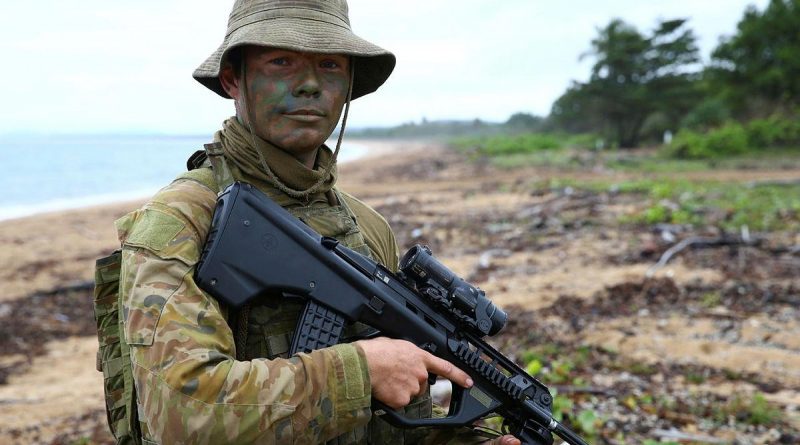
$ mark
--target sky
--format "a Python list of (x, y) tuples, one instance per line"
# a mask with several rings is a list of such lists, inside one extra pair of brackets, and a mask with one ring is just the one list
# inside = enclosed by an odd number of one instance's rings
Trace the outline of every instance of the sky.
[[(350, 127), (389, 126), (424, 119), (476, 119), (501, 122), (517, 111), (543, 115), (572, 82), (587, 80), (593, 59), (578, 60), (588, 49), (599, 28), (619, 17), (646, 33), (653, 29), (659, 19), (688, 18), (705, 61), (722, 36), (733, 34), (748, 4), (763, 9), (769, 0), (566, 0), (562, 1), (518, 0), (349, 0), (351, 23), (356, 34), (396, 53), (398, 64), (390, 80), (376, 93), (354, 101), (348, 123)], [(0, 134), (111, 134), (116, 133), (211, 134), (233, 110), (233, 104), (202, 87), (190, 77), (192, 72), (222, 41), (232, 0), (84, 0), (68, 2), (61, 0), (41, 0), (34, 2), (3, 2), (0, 6), (0, 49), (4, 69), (0, 69)]]

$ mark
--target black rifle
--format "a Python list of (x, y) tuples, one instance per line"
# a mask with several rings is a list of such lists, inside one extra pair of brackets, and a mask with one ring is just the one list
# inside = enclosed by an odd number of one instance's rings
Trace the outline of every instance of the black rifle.
[(435, 259), (426, 248), (415, 246), (401, 260), (402, 273), (395, 275), (381, 265), (343, 246), (335, 239), (322, 237), (249, 184), (236, 182), (219, 197), (210, 232), (195, 275), (196, 283), (212, 296), (234, 308), (265, 294), (278, 294), (303, 298), (306, 305), (289, 353), (309, 351), (338, 344), (345, 321), (367, 323), (388, 337), (407, 340), (463, 369), (475, 383), (469, 390), (454, 385), (448, 416), (443, 418), (409, 419), (375, 400), (373, 404), (381, 408), (387, 421), (399, 427), (451, 427), (468, 425), (492, 412), (502, 416), (509, 431), (527, 445), (552, 445), (552, 431), (572, 445), (587, 445), (578, 435), (552, 417), (552, 395), (545, 386), (487, 343), (481, 338), (497, 333), (505, 324), (506, 314), (490, 302), (483, 292), (462, 280)]

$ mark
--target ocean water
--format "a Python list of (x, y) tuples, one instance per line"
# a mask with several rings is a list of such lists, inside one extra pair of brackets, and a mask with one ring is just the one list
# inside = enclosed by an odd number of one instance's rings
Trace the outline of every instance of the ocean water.
[[(211, 135), (207, 136), (71, 136), (0, 136), (0, 220), (16, 218), (40, 213), (144, 198), (151, 195), (185, 170), (187, 158), (211, 139)], [(339, 158), (341, 163), (363, 156), (367, 150), (365, 146), (344, 141)], [(335, 141), (329, 141), (329, 146), (335, 146)]]

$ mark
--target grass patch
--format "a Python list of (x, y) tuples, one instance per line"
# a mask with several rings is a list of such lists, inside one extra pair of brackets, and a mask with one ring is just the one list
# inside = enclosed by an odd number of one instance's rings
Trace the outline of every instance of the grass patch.
[(731, 416), (738, 421), (753, 425), (773, 425), (778, 424), (783, 421), (783, 412), (779, 409), (769, 404), (762, 394), (756, 393), (749, 397), (737, 396), (726, 403), (717, 407), (713, 413), (715, 420), (721, 423), (727, 421)]
[(623, 369), (627, 369), (633, 374), (643, 376), (650, 376), (656, 374), (658, 371), (656, 367), (652, 365), (646, 363), (640, 362), (633, 362), (628, 365), (623, 367)]
[(501, 168), (515, 168), (523, 166), (543, 166), (559, 168), (572, 168), (585, 166), (588, 158), (594, 158), (596, 153), (593, 149), (596, 143), (597, 137), (588, 134), (568, 135), (545, 133), (520, 133), (516, 134), (508, 134), (458, 138), (450, 140), (450, 146), (474, 159), (488, 159), (492, 165)]
[(659, 223), (688, 224), (697, 226), (712, 225), (736, 232), (743, 226), (755, 231), (800, 230), (800, 184), (766, 184), (758, 185), (713, 181), (696, 181), (673, 179), (644, 179), (623, 182), (562, 180), (548, 182), (550, 188), (570, 188), (602, 193), (629, 193), (646, 195), (642, 206), (633, 213), (621, 217), (621, 222), (625, 223), (650, 225)]
[(695, 133), (690, 131), (681, 132), (672, 143), (651, 151), (632, 151), (599, 148), (597, 136), (591, 134), (527, 133), (507, 133), (453, 138), (448, 141), (451, 147), (476, 159), (488, 159), (493, 165), (503, 168), (513, 168), (527, 166), (539, 166), (561, 168), (593, 167), (600, 165), (611, 170), (652, 173), (696, 172), (718, 169), (779, 169), (800, 167), (800, 147), (794, 139), (776, 138), (768, 134), (750, 137), (740, 124), (731, 123), (706, 134)]
[(610, 158), (606, 163), (606, 167), (616, 171), (637, 172), (658, 173), (689, 172), (706, 171), (715, 168), (718, 164), (712, 161), (702, 160), (692, 160), (672, 159), (659, 156), (618, 157)]
[(686, 381), (693, 384), (701, 384), (705, 382), (707, 378), (707, 376), (702, 373), (694, 372), (689, 371), (685, 375)]
[(700, 302), (702, 306), (709, 309), (717, 306), (721, 304), (722, 298), (720, 292), (716, 291), (712, 291), (704, 294), (703, 295)]
[(563, 140), (554, 135), (537, 133), (523, 133), (525, 134), (488, 136), (461, 138), (455, 139), (451, 143), (456, 149), (470, 153), (474, 153), (485, 156), (503, 156), (536, 152), (546, 150), (550, 150), (562, 148), (563, 144)]
[(578, 385), (586, 383), (580, 377), (576, 376), (578, 370), (585, 366), (593, 352), (591, 347), (583, 346), (570, 350), (563, 349), (553, 344), (543, 344), (536, 347), (522, 352), (519, 359), (528, 373), (537, 378), (545, 384), (565, 384), (569, 383)]
[(555, 168), (560, 169), (575, 169), (584, 166), (580, 159), (569, 150), (561, 149), (550, 150), (491, 157), (490, 161), (493, 166), (503, 169), (509, 169), (518, 168), (522, 166), (538, 166)]

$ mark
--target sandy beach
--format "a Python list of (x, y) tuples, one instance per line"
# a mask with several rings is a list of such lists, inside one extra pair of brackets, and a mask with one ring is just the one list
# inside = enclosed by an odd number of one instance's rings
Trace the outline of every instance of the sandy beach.
[[(433, 142), (356, 141), (374, 147), (369, 156), (340, 166), (340, 187), (374, 206), (392, 224), (402, 251), (416, 243), (428, 244), (442, 261), (467, 280), (477, 284), (514, 319), (495, 344), (519, 360), (522, 344), (551, 342), (567, 350), (584, 347), (593, 351), (587, 366), (604, 371), (582, 374), (586, 388), (599, 388), (617, 395), (600, 411), (620, 425), (637, 424), (644, 434), (671, 427), (684, 433), (730, 441), (746, 433), (753, 443), (771, 443), (771, 430), (747, 429), (734, 422), (709, 432), (698, 428), (699, 421), (680, 416), (681, 405), (654, 414), (625, 408), (626, 394), (666, 392), (680, 403), (697, 398), (706, 404), (722, 403), (733, 394), (763, 393), (767, 400), (788, 415), (787, 432), (800, 429), (800, 324), (798, 320), (800, 261), (793, 255), (769, 256), (759, 249), (747, 250), (735, 263), (723, 251), (687, 252), (648, 278), (645, 274), (666, 248), (648, 228), (634, 230), (618, 225), (619, 216), (639, 204), (634, 198), (541, 188), (541, 181), (556, 177), (611, 177), (608, 171), (561, 172), (538, 168), (499, 170), (484, 163), (473, 163)], [(81, 438), (97, 444), (110, 443), (103, 412), (102, 377), (96, 370), (90, 288), (94, 260), (118, 247), (112, 221), (142, 204), (138, 201), (65, 211), (0, 222), (0, 269), (2, 276), (0, 306), (0, 444), (70, 444)], [(697, 299), (716, 289), (725, 305), (695, 310)], [(772, 297), (756, 306), (735, 290), (747, 284), (747, 297), (769, 289)], [(797, 179), (799, 171), (763, 172), (770, 180)], [(626, 371), (624, 365), (610, 364), (611, 357), (623, 364), (635, 363), (650, 370), (642, 375)], [(778, 234), (775, 243), (800, 244), (796, 234)], [(588, 396), (578, 394), (575, 407), (600, 406)], [(690, 373), (703, 375), (702, 381), (686, 377)]]

